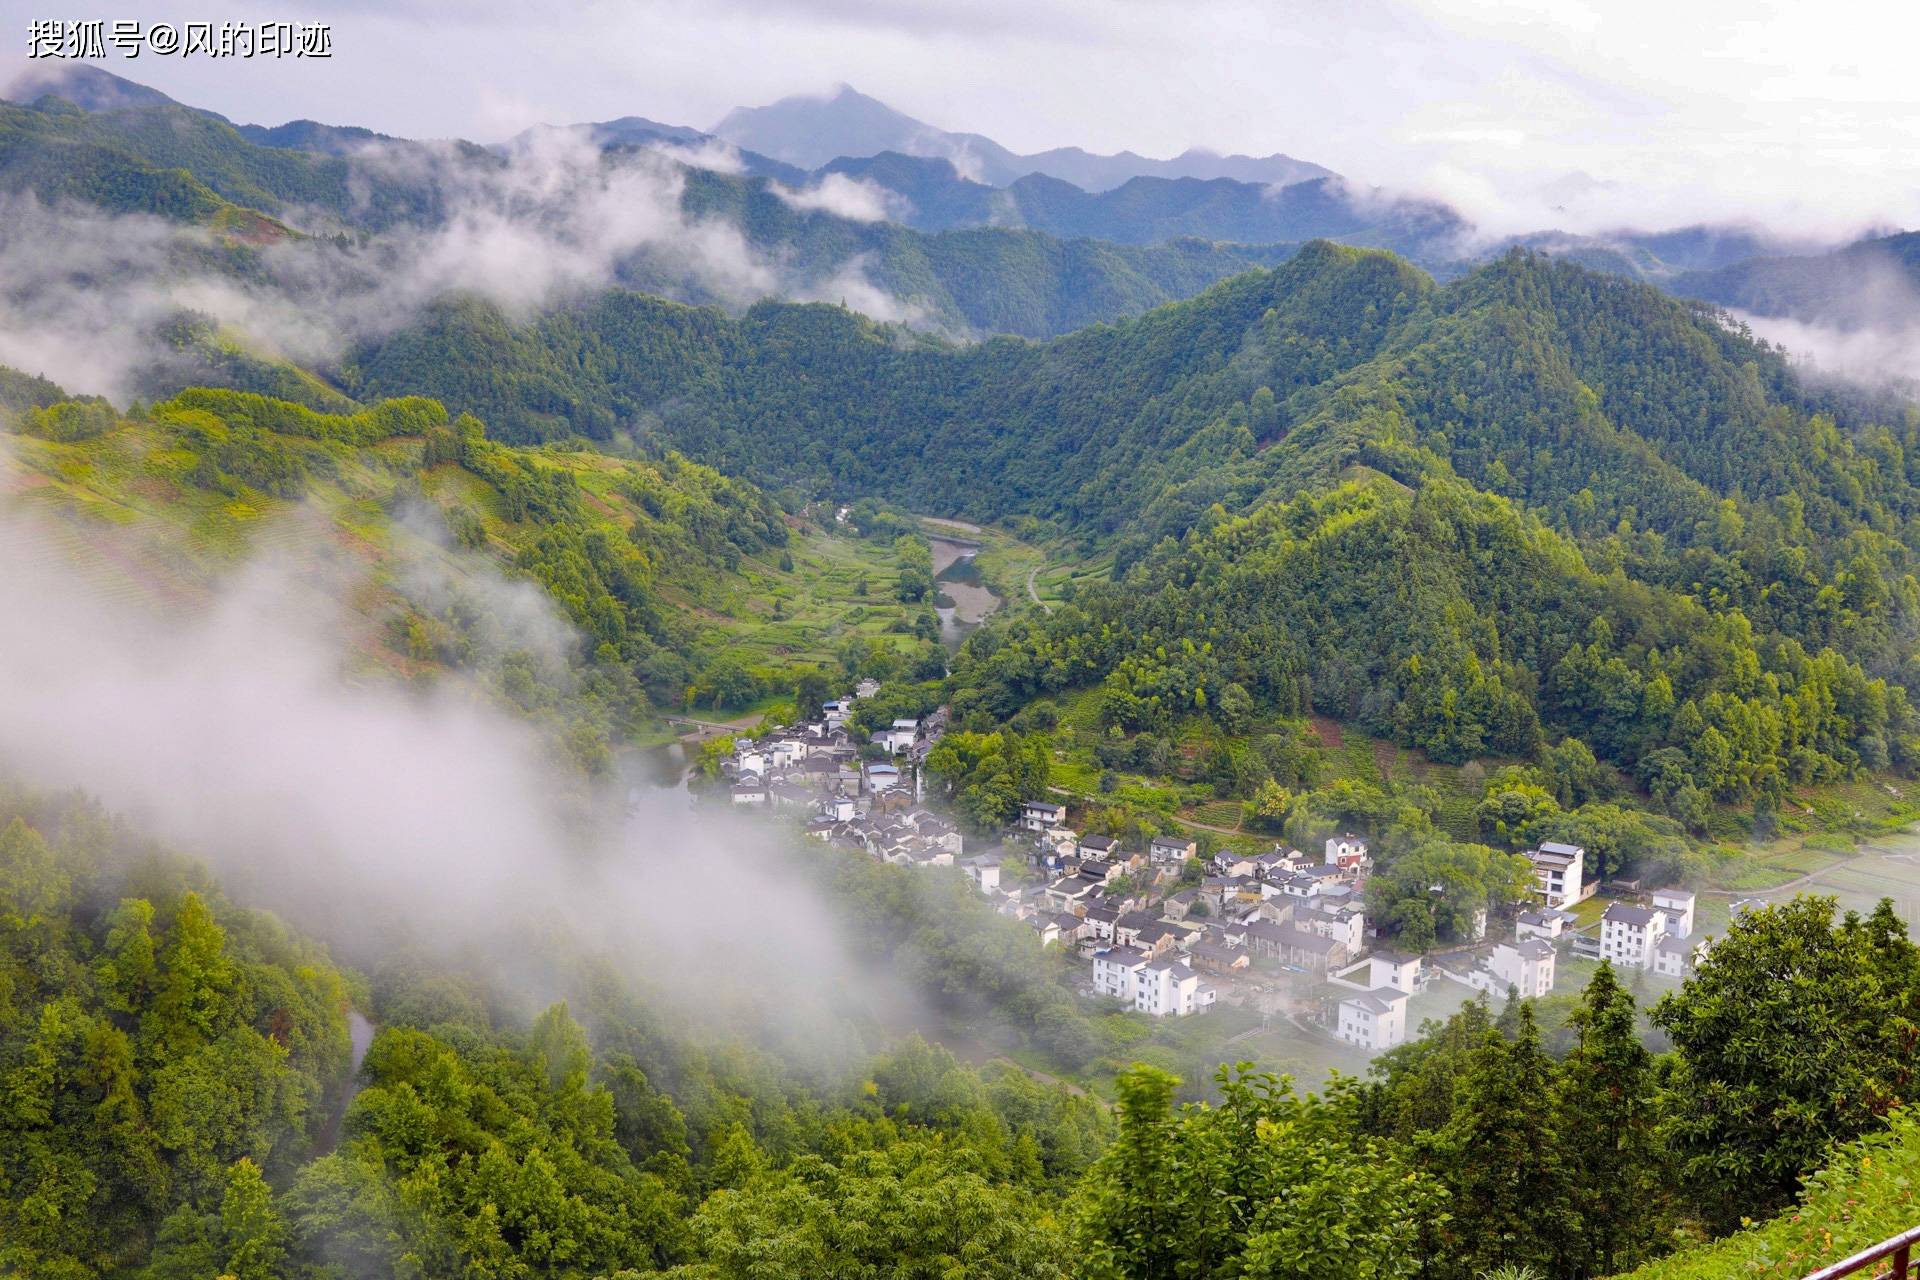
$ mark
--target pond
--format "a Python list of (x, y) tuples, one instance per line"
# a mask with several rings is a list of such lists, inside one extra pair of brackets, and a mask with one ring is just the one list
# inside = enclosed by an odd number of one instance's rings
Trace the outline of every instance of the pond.
[(929, 538), (936, 589), (935, 606), (940, 622), (942, 640), (950, 650), (957, 650), (967, 635), (1003, 603), (1000, 597), (983, 584), (975, 558), (981, 548), (979, 544), (937, 536)]

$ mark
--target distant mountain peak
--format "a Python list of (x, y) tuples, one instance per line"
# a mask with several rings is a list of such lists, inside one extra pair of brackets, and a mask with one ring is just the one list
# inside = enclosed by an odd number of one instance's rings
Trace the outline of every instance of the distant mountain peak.
[(711, 133), (733, 144), (808, 169), (819, 169), (837, 160), (875, 157), (885, 152), (950, 160), (965, 177), (1001, 188), (1031, 174), (1045, 175), (1098, 194), (1140, 177), (1227, 179), (1277, 187), (1331, 175), (1324, 167), (1276, 153), (1268, 156), (1222, 155), (1197, 145), (1168, 160), (1152, 159), (1128, 150), (1105, 156), (1072, 145), (1023, 156), (980, 134), (947, 131), (912, 117), (842, 81), (823, 94), (796, 94), (762, 107), (736, 108), (714, 126)]
[(30, 103), (47, 96), (56, 97), (90, 113), (146, 107), (181, 105), (164, 93), (83, 62), (34, 62), (7, 83), (0, 95), (12, 102)]

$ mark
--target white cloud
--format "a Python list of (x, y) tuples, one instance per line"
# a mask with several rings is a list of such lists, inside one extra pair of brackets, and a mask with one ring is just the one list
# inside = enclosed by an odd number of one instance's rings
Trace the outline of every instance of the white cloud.
[[(698, 1004), (741, 998), (797, 1033), (822, 1009), (821, 992), (898, 1012), (906, 996), (851, 957), (833, 909), (774, 852), (771, 830), (724, 813), (695, 813), (683, 792), (644, 791), (630, 821), (555, 769), (535, 732), (452, 679), (424, 691), (376, 680), (343, 681), (342, 670), (366, 621), (345, 604), (363, 595), (365, 568), (326, 557), (325, 521), (303, 530), (297, 562), (262, 558), (222, 581), (189, 612), (155, 612), (91, 586), (92, 576), (67, 553), (77, 543), (0, 504), (0, 672), (0, 779), (48, 790), (82, 787), (151, 835), (210, 862), (236, 899), (277, 911), (357, 957), (402, 940), (446, 958), (474, 959), (540, 1001), (535, 966), (564, 964), (557, 945), (605, 957), (654, 990)], [(496, 601), (521, 587), (472, 562), (461, 568), (462, 590), (484, 589)], [(541, 630), (562, 627), (548, 604), (522, 597), (514, 609)], [(0, 449), (0, 496), (15, 463)], [(728, 912), (698, 910), (722, 891)]]
[(821, 211), (854, 221), (869, 222), (901, 219), (908, 211), (907, 202), (899, 195), (870, 181), (839, 173), (828, 173), (805, 188), (793, 188), (777, 182), (771, 183), (769, 188), (783, 202), (796, 209), (808, 211)]

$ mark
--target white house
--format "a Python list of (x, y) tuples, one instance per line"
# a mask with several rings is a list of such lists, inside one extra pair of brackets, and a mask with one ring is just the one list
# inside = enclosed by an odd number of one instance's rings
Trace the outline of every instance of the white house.
[(1406, 992), (1393, 988), (1381, 988), (1344, 999), (1339, 1003), (1336, 1033), (1340, 1039), (1374, 1052), (1383, 1051), (1404, 1042), (1406, 1035), (1406, 1016), (1409, 998)]
[(1351, 833), (1326, 839), (1324, 850), (1324, 864), (1338, 866), (1348, 870), (1363, 867), (1368, 861), (1368, 848), (1364, 840)]
[(911, 748), (919, 737), (919, 723), (917, 719), (895, 719), (890, 728), (875, 733), (872, 738), (873, 742), (894, 754)]
[(1200, 975), (1183, 962), (1168, 959), (1152, 962), (1134, 973), (1134, 1005), (1137, 1011), (1153, 1016), (1187, 1016), (1213, 1004), (1217, 995), (1215, 989), (1203, 982)]
[(1365, 934), (1365, 917), (1362, 911), (1353, 907), (1339, 907), (1325, 908), (1308, 906), (1295, 913), (1294, 923), (1319, 935), (1336, 940), (1345, 946), (1349, 954), (1356, 954), (1362, 950)]
[(1036, 801), (1022, 802), (1020, 820), (1020, 826), (1028, 831), (1040, 832), (1059, 827), (1066, 817), (1065, 805)]
[(1135, 975), (1143, 971), (1153, 961), (1145, 952), (1129, 947), (1116, 947), (1096, 953), (1093, 959), (1094, 987), (1099, 994), (1130, 1001), (1134, 999)]
[(1697, 944), (1689, 939), (1668, 934), (1659, 938), (1654, 945), (1650, 968), (1656, 973), (1668, 977), (1681, 978), (1685, 976), (1689, 966), (1694, 963), (1694, 955)]
[(1496, 984), (1495, 992), (1513, 988), (1525, 999), (1545, 996), (1551, 992), (1555, 979), (1555, 952), (1550, 944), (1538, 938), (1529, 938), (1510, 943), (1500, 943), (1494, 947), (1488, 964)]
[(1198, 855), (1198, 842), (1183, 837), (1164, 835), (1154, 837), (1149, 843), (1148, 850), (1150, 861), (1156, 865), (1178, 865)]
[(842, 699), (823, 703), (823, 718), (829, 729), (843, 725), (852, 713), (852, 699)]
[(1533, 866), (1537, 890), (1545, 897), (1548, 908), (1559, 909), (1582, 900), (1583, 888), (1584, 848), (1556, 842), (1544, 842), (1539, 849), (1531, 851), (1527, 855)]
[(1374, 952), (1369, 958), (1368, 985), (1373, 989), (1390, 988), (1410, 995), (1414, 993), (1420, 976), (1422, 962), (1419, 956), (1410, 956), (1388, 950)]
[(1001, 866), (997, 859), (982, 855), (967, 860), (964, 866), (965, 873), (981, 893), (990, 893), (999, 889), (1001, 874)]
[(1693, 934), (1695, 926), (1696, 895), (1692, 891), (1676, 888), (1656, 889), (1652, 895), (1652, 905), (1665, 913), (1668, 919), (1668, 932), (1675, 937), (1686, 938)]
[(1516, 920), (1515, 932), (1517, 941), (1536, 937), (1551, 942), (1562, 937), (1567, 927), (1576, 921), (1576, 917), (1566, 912), (1548, 908), (1520, 912)]
[(883, 763), (873, 763), (865, 767), (866, 784), (870, 793), (876, 793), (896, 787), (900, 784), (900, 771), (898, 767)]
[(766, 787), (752, 783), (741, 783), (733, 786), (731, 792), (732, 802), (736, 805), (747, 805), (764, 806), (769, 798)]
[(1618, 967), (1635, 967), (1644, 969), (1651, 967), (1657, 944), (1667, 932), (1667, 918), (1664, 912), (1656, 908), (1640, 907), (1615, 902), (1607, 907), (1601, 921), (1601, 956)]

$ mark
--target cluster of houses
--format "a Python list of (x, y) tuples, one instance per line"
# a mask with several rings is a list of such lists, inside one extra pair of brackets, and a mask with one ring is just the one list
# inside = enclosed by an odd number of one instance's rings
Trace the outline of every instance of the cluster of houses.
[(1211, 1007), (1262, 960), (1268, 967), (1321, 976), (1363, 950), (1367, 924), (1358, 891), (1371, 864), (1364, 841), (1350, 834), (1329, 839), (1319, 857), (1279, 846), (1265, 854), (1217, 853), (1196, 885), (1184, 874), (1199, 852), (1196, 841), (1181, 835), (1157, 835), (1140, 851), (1126, 851), (1114, 837), (1077, 834), (1066, 828), (1064, 807), (1035, 801), (1023, 805), (1018, 826), (1034, 838), (1033, 864), (1042, 882), (1005, 894), (1000, 910), (1032, 925), (1045, 943), (1065, 946), (1092, 962), (1093, 990), (1152, 1016), (1185, 1016)]
[(871, 735), (870, 741), (886, 752), (883, 758), (864, 759), (847, 726), (857, 699), (878, 691), (873, 681), (863, 681), (853, 696), (824, 704), (822, 719), (780, 728), (760, 738), (737, 738), (732, 756), (720, 765), (735, 806), (818, 808), (827, 800), (851, 800), (863, 811), (884, 798), (889, 806), (918, 800), (922, 791), (920, 772), (928, 753), (946, 730), (948, 711), (942, 706), (923, 719), (895, 719), (890, 726)]
[[(1594, 895), (1599, 885), (1586, 877), (1586, 850), (1576, 845), (1548, 842), (1529, 852), (1540, 904), (1517, 915), (1512, 939), (1422, 958), (1378, 950), (1364, 960), (1327, 976), (1330, 983), (1354, 988), (1360, 993), (1339, 1001), (1334, 1032), (1341, 1039), (1376, 1052), (1403, 1042), (1408, 1034), (1407, 1001), (1434, 980), (1450, 981), (1473, 990), (1498, 995), (1512, 989), (1525, 999), (1548, 995), (1555, 987), (1558, 960), (1563, 951), (1576, 957), (1608, 960), (1617, 968), (1635, 968), (1682, 979), (1704, 958), (1710, 942), (1696, 932), (1695, 893), (1678, 888), (1655, 889), (1645, 903), (1618, 901), (1608, 905), (1595, 932), (1580, 932), (1570, 907)], [(1476, 929), (1476, 941), (1484, 940), (1484, 918)]]
[(869, 738), (885, 755), (861, 751), (847, 728), (856, 701), (878, 692), (876, 683), (863, 680), (851, 696), (824, 704), (822, 719), (780, 728), (759, 738), (736, 738), (732, 755), (719, 766), (734, 806), (791, 810), (808, 815), (808, 835), (903, 866), (960, 866), (984, 893), (998, 891), (1000, 860), (990, 856), (965, 858), (963, 836), (954, 821), (923, 806), (925, 758), (945, 731), (949, 712), (943, 706), (922, 719), (898, 719)]
[(1341, 1040), (1376, 1053), (1404, 1042), (1409, 1032), (1409, 1002), (1436, 979), (1497, 995), (1510, 989), (1529, 999), (1551, 993), (1561, 952), (1682, 978), (1704, 957), (1707, 942), (1695, 934), (1694, 894), (1681, 889), (1656, 889), (1645, 903), (1611, 902), (1596, 933), (1579, 932), (1571, 908), (1596, 893), (1581, 846), (1547, 841), (1529, 852), (1539, 904), (1516, 917), (1513, 938), (1485, 944), (1486, 914), (1479, 912), (1467, 949), (1424, 958), (1371, 947), (1363, 890), (1372, 864), (1365, 840), (1350, 833), (1331, 837), (1316, 856), (1280, 845), (1262, 854), (1219, 851), (1204, 863), (1197, 885), (1189, 871), (1199, 845), (1183, 835), (1156, 835), (1143, 850), (1127, 851), (1116, 838), (1070, 831), (1064, 804), (1039, 800), (1023, 803), (1011, 841), (1025, 845), (1028, 874), (1001, 876), (1013, 853), (965, 856), (962, 835), (952, 819), (922, 805), (924, 761), (946, 727), (945, 707), (922, 719), (899, 719), (869, 737), (879, 751), (860, 751), (846, 728), (855, 701), (874, 692), (870, 685), (826, 706), (822, 719), (738, 742), (724, 768), (734, 804), (806, 810), (808, 834), (897, 865), (957, 867), (1002, 913), (1030, 924), (1043, 943), (1067, 948), (1091, 963), (1091, 990), (1149, 1016), (1181, 1017), (1251, 994), (1256, 977), (1280, 971), (1335, 988), (1338, 1002), (1324, 1012), (1328, 1030)]

